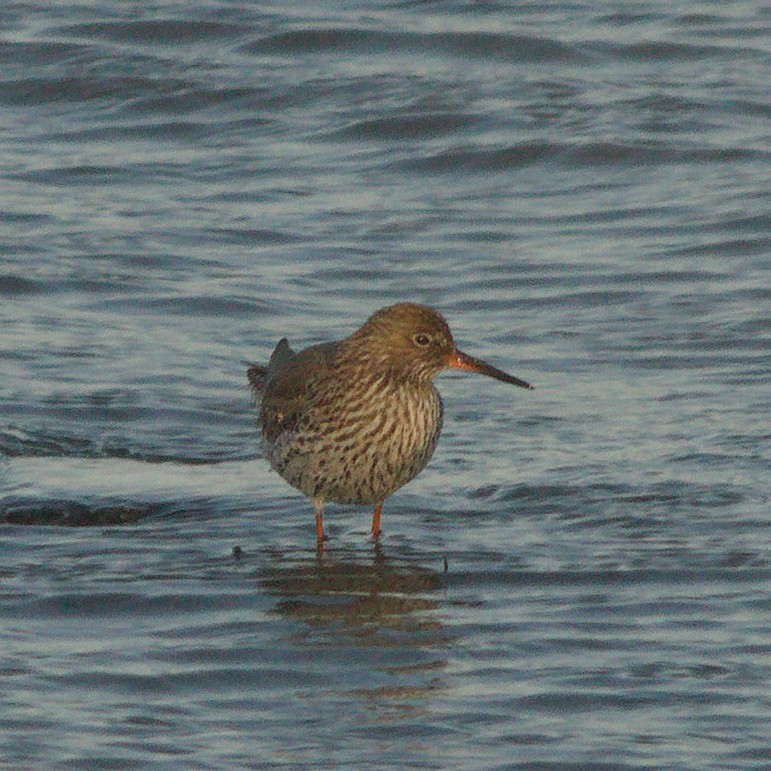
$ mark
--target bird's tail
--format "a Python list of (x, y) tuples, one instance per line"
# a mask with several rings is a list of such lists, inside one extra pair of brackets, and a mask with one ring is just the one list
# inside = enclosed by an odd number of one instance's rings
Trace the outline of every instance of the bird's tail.
[(261, 399), (268, 377), (269, 372), (273, 377), (278, 372), (290, 364), (296, 355), (289, 345), (287, 339), (283, 338), (278, 343), (271, 356), (267, 367), (260, 365), (250, 364), (247, 370), (247, 374), (254, 399), (257, 403)]
[(264, 386), (267, 373), (267, 368), (260, 365), (252, 364), (247, 370), (247, 375), (251, 388), (253, 396), (256, 401), (260, 399)]

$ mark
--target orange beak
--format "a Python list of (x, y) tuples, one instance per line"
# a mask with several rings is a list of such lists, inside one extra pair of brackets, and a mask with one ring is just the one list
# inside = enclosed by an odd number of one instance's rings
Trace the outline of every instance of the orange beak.
[(506, 373), (481, 360), (472, 357), (460, 351), (456, 350), (448, 359), (448, 367), (455, 368), (488, 376), (503, 382), (515, 385), (526, 389), (533, 390), (533, 386), (522, 380)]

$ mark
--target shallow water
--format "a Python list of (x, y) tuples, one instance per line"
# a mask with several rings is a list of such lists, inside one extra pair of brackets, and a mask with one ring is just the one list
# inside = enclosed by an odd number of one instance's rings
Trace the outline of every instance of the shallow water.
[[(290, 768), (764, 769), (771, 765), (768, 470), (769, 279), (768, 13), (760, 3), (380, 4), (353, 2), (309, 10), (306, 4), (160, 3), (141, 9), (75, 1), (8, 5), (0, 13), (0, 551), (0, 766), (11, 768)], [(402, 300), (430, 303), (446, 314), (461, 348), (534, 383), (533, 393), (469, 375), (444, 374), (445, 428), (432, 464), (385, 505), (380, 547), (368, 541), (368, 510), (328, 506), (329, 548), (317, 555), (311, 507), (261, 460), (245, 373), (246, 361), (264, 361), (284, 334), (298, 347), (347, 335), (381, 305)]]

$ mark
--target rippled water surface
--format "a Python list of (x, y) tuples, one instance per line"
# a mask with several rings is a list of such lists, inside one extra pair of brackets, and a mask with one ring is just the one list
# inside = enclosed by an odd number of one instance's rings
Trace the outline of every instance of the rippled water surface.
[[(140, 768), (767, 769), (771, 764), (771, 588), (769, 520), (769, 11), (759, 2), (334, 3), (161, 2), (136, 4), (73, 1), (6, 3), (0, 11), (0, 764), (9, 769)], [(386, 503), (379, 546), (368, 540), (369, 510), (329, 505), (326, 517), (329, 545), (317, 555), (311, 506), (262, 460), (245, 373), (246, 361), (265, 361), (282, 335), (298, 347), (350, 334), (374, 309), (403, 299), (429, 303), (446, 314), (461, 348), (534, 383), (533, 393), (467, 374), (441, 376), (446, 428), (429, 468)]]

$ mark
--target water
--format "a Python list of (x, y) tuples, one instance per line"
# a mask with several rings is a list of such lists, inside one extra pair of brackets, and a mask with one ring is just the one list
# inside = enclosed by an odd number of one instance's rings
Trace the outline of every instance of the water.
[[(0, 766), (11, 769), (138, 768), (766, 769), (771, 765), (768, 471), (769, 276), (768, 9), (760, 2), (427, 4), (186, 2), (131, 5), (74, 1), (5, 4), (0, 15)], [(265, 360), (284, 334), (298, 347), (348, 334), (379, 306), (405, 299), (433, 304), (448, 317), (461, 348), (534, 383), (534, 393), (468, 375), (441, 376), (447, 423), (434, 460), (419, 478), (386, 502), (380, 547), (367, 539), (369, 510), (329, 506), (329, 549), (317, 556), (311, 507), (260, 459), (244, 362)]]

